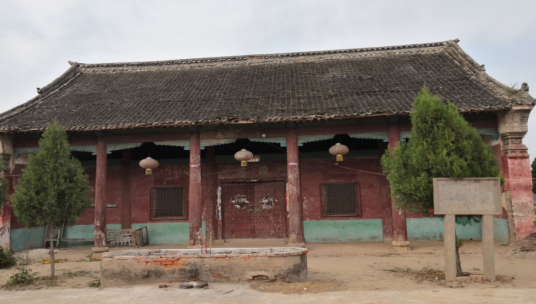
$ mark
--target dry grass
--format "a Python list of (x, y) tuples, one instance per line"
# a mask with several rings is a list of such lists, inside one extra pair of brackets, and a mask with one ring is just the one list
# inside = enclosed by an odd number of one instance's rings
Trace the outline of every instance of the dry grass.
[(520, 88), (517, 82), (509, 85), (504, 88), (505, 92), (510, 96), (516, 96), (521, 97), (523, 93)]
[(250, 286), (255, 290), (263, 292), (267, 292), (289, 294), (297, 294), (314, 293), (329, 292), (346, 290), (347, 288), (344, 283), (339, 281), (332, 280), (330, 281), (313, 281), (301, 283), (285, 283), (280, 281), (272, 282), (253, 282)]

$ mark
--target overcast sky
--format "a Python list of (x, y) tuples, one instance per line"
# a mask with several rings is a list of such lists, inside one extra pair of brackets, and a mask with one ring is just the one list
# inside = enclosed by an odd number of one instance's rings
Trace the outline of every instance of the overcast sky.
[[(493, 77), (506, 84), (526, 82), (532, 87), (531, 94), (536, 97), (536, 1), (431, 1), (346, 1), (340, 0), (318, 1), (313, 0), (211, 1), (162, 1), (152, 0), (130, 1), (108, 0), (20, 1), (0, 0), (0, 113), (5, 111), (36, 96), (36, 88), (45, 86), (69, 68), (67, 61), (90, 63), (133, 61), (147, 61), (199, 57), (371, 47), (441, 41), (459, 38), (461, 47), (480, 64), (485, 64), (487, 72)], [(536, 152), (536, 114), (532, 113), (529, 123), (529, 132), (525, 138), (532, 160)]]

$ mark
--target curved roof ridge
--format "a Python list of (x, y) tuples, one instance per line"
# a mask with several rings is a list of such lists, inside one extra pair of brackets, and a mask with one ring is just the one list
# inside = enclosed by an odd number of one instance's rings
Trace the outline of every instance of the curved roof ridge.
[[(487, 81), (488, 86), (494, 91), (498, 94), (503, 96), (508, 99), (511, 104), (515, 102), (518, 104), (534, 104), (534, 99), (528, 93), (523, 97), (512, 95), (507, 94), (505, 90), (508, 86), (489, 75), (486, 71), (484, 64), (480, 64), (463, 50), (458, 44), (453, 41), (446, 41), (451, 46), (450, 50), (454, 51), (455, 53), (450, 52), (453, 55), (458, 55), (459, 59), (461, 59), (470, 65), (473, 73), (478, 74), (481, 79)], [(524, 103), (523, 100), (528, 100)]]
[(85, 63), (77, 63), (83, 68), (121, 67), (130, 66), (143, 66), (164, 65), (179, 64), (202, 63), (210, 62), (233, 61), (239, 61), (251, 59), (260, 59), (281, 58), (303, 56), (325, 55), (329, 54), (344, 53), (371, 52), (384, 51), (388, 51), (400, 49), (425, 48), (443, 46), (447, 46), (449, 42), (456, 43), (460, 40), (456, 39), (439, 42), (399, 45), (391, 46), (358, 48), (317, 51), (290, 52), (286, 53), (256, 54), (213, 57), (190, 58), (184, 59), (178, 59), (158, 61), (121, 62), (109, 63), (93, 63), (89, 64)]
[(15, 115), (31, 107), (44, 99), (61, 87), (65, 85), (77, 76), (78, 73), (75, 72), (79, 66), (79, 64), (75, 62), (74, 63), (68, 62), (72, 66), (67, 70), (65, 72), (43, 88), (37, 88), (38, 95), (26, 102), (2, 113), (0, 113), (0, 122), (4, 122)]

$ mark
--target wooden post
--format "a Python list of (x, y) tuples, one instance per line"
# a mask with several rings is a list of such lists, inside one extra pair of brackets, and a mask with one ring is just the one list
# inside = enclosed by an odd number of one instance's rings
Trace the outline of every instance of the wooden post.
[(189, 182), (189, 234), (190, 238), (189, 243), (189, 248), (197, 248), (200, 246), (199, 242), (199, 238), (202, 232), (202, 210), (203, 212), (202, 197), (201, 170), (200, 137), (200, 133), (194, 126), (190, 132), (190, 159)]
[(214, 239), (217, 235), (216, 207), (217, 195), (217, 168), (215, 160), (216, 153), (214, 145), (206, 148), (207, 169), (206, 174), (207, 179), (206, 184), (206, 211), (207, 231), (212, 231), (214, 235), (213, 236)]
[(300, 246), (304, 246), (302, 207), (299, 165), (299, 154), (297, 136), (296, 127), (294, 123), (287, 125), (286, 143), (287, 141), (287, 177), (289, 197), (289, 242), (288, 240), (289, 245)]
[[(406, 251), (410, 249), (410, 244), (407, 238), (407, 233), (406, 212), (400, 209), (396, 209), (395, 202), (391, 197), (392, 210), (393, 228), (393, 243), (392, 243), (396, 251)], [(388, 135), (389, 147), (392, 151), (400, 141), (400, 128), (398, 120), (398, 117), (390, 117), (388, 128)]]
[[(393, 220), (392, 203), (390, 193), (389, 181), (387, 180), (386, 176), (377, 176), (380, 184), (380, 199), (382, 219), (383, 235), (383, 239), (384, 243), (392, 243), (393, 239)], [(383, 153), (387, 150), (388, 144), (380, 140), (378, 143), (378, 149), (379, 155), (383, 155)]]
[(483, 257), (483, 262), (484, 276), (486, 276), (486, 279), (494, 281), (496, 279), (495, 272), (494, 244), (494, 238), (493, 215), (483, 215), (481, 223), (482, 235)]
[(131, 161), (131, 149), (127, 149), (122, 151), (121, 170), (121, 185), (122, 189), (121, 200), (121, 229), (131, 229), (131, 191), (130, 187)]
[(445, 275), (446, 281), (455, 281), (457, 272), (456, 269), (456, 244), (455, 221), (455, 215), (448, 214), (444, 216), (444, 237), (445, 271)]
[(106, 192), (107, 170), (107, 159), (106, 142), (105, 144), (99, 136), (97, 143), (96, 170), (95, 195), (95, 208), (94, 245), (93, 252), (103, 252), (108, 251), (107, 241), (106, 218)]

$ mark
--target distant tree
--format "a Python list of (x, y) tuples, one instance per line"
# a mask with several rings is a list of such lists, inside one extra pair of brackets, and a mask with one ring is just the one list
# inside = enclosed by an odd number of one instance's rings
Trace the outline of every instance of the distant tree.
[(79, 160), (71, 156), (70, 149), (66, 133), (57, 121), (53, 121), (47, 128), (39, 142), (39, 152), (29, 158), (28, 163), (14, 193), (11, 197), (14, 212), (18, 220), (30, 228), (42, 225), (48, 225), (50, 233), (51, 277), (54, 277), (55, 273), (53, 233), (54, 227), (60, 226), (66, 223), (73, 224), (91, 204), (89, 197), (92, 190), (88, 182), (88, 178)]
[(9, 183), (8, 179), (5, 177), (4, 172), (3, 162), (0, 160), (0, 213), (1, 215), (4, 204), (8, 201), (8, 197)]
[[(433, 207), (433, 178), (441, 177), (454, 178), (477, 177), (498, 177), (500, 173), (492, 150), (485, 144), (476, 130), (468, 124), (455, 105), (449, 102), (444, 103), (438, 96), (432, 96), (424, 85), (414, 102), (411, 116), (412, 130), (409, 142), (398, 144), (394, 150), (384, 154), (382, 161), (383, 170), (389, 180), (393, 199), (398, 209), (425, 214)], [(457, 263), (457, 276), (462, 275), (458, 249), (460, 244), (457, 239), (456, 253)], [(457, 223), (468, 224), (467, 218), (457, 218)], [(477, 222), (481, 218), (475, 218)]]

